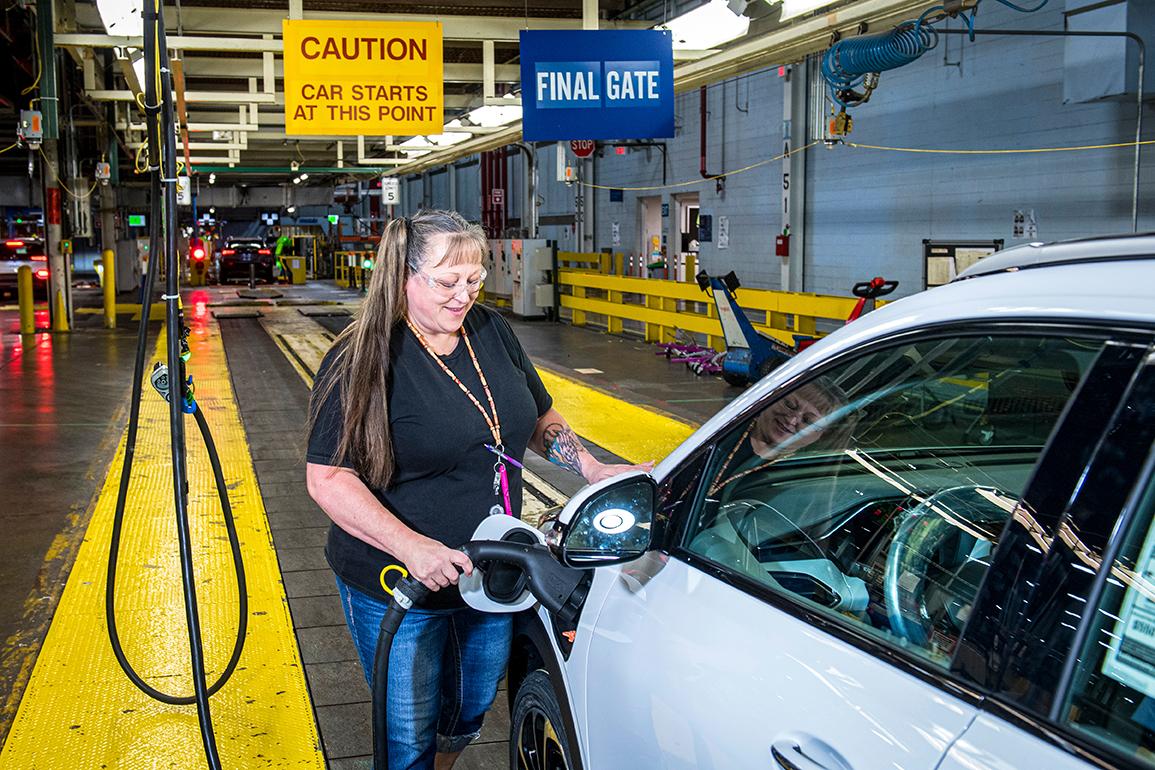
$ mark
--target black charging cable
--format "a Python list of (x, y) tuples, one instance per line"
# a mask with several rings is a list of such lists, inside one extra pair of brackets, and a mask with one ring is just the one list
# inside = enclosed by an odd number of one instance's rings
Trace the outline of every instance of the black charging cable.
[[(507, 566), (520, 571), (517, 582), (532, 594), (545, 609), (564, 623), (572, 623), (589, 589), (585, 580), (587, 571), (565, 566), (558, 561), (546, 546), (505, 541), (471, 541), (460, 548), (473, 562), (475, 569)], [(372, 713), (374, 756), (374, 770), (388, 770), (388, 674), (391, 649), (396, 632), (408, 611), (425, 600), (432, 591), (411, 575), (398, 581), (392, 591), (393, 598), (381, 621), (372, 674)], [(522, 593), (519, 588), (508, 596), (512, 601)]]
[[(209, 707), (209, 697), (220, 689), (232, 675), (240, 659), (247, 630), (248, 605), (247, 586), (238, 535), (217, 450), (202, 411), (197, 406), (183, 366), (187, 351), (186, 333), (180, 308), (176, 243), (176, 169), (172, 87), (161, 3), (146, 3), (143, 11), (146, 70), (144, 89), (145, 109), (149, 122), (149, 150), (151, 181), (150, 261), (141, 290), (141, 307), (127, 437), (111, 536), (105, 596), (106, 623), (113, 652), (123, 672), (142, 692), (161, 702), (172, 705), (197, 705), (198, 720), (208, 765), (215, 770), (221, 769)], [(167, 366), (161, 377), (154, 372), (153, 383), (169, 403), (173, 478), (184, 600), (189, 637), (194, 689), (194, 696), (168, 695), (149, 685), (131, 666), (121, 644), (115, 618), (116, 573), (127, 498), (136, 443), (153, 291), (161, 253), (166, 259), (166, 290)], [(187, 499), (188, 492), (184, 424), (184, 413), (193, 414), (206, 446), (224, 516), (238, 587), (238, 629), (230, 660), (213, 685), (206, 686), (201, 635), (195, 588)]]

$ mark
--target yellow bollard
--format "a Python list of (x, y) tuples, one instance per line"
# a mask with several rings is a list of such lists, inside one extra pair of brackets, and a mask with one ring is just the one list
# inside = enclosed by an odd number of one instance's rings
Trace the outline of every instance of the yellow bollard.
[(55, 295), (54, 311), (52, 321), (52, 331), (57, 332), (65, 332), (69, 331), (69, 327), (67, 315), (67, 310), (63, 291), (57, 288)]
[(116, 265), (114, 251), (105, 249), (102, 254), (103, 293), (104, 303), (105, 326), (109, 329), (116, 329)]
[(28, 265), (19, 266), (17, 274), (20, 329), (20, 334), (31, 334), (35, 333), (33, 290), (33, 277), (32, 270)]

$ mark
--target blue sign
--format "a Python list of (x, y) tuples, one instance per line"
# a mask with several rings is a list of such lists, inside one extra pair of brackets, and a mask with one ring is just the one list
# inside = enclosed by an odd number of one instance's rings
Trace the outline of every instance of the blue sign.
[(567, 31), (521, 31), (520, 38), (524, 140), (535, 141), (667, 138), (674, 136), (674, 108), (672, 38), (668, 31), (651, 30)]

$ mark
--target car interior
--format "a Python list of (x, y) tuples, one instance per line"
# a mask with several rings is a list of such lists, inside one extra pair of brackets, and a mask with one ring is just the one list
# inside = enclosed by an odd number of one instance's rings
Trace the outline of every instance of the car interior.
[(999, 537), (1060, 414), (1102, 344), (1101, 340), (1042, 336), (1001, 337), (987, 335), (920, 342), (882, 351), (823, 374), (846, 394), (846, 400), (806, 430), (768, 450), (750, 437), (765, 411), (781, 408), (772, 401), (717, 441), (708, 487), (685, 541), (689, 551), (821, 611), (831, 613), (888, 642), (946, 664), (961, 633)]

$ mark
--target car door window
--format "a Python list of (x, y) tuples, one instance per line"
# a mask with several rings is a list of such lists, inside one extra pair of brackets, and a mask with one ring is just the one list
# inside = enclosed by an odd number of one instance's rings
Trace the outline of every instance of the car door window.
[[(1097, 741), (1155, 764), (1155, 525), (1155, 483), (1149, 480), (1122, 546), (1112, 565), (1102, 593), (1089, 619), (1090, 624), (1081, 649), (1071, 688), (1062, 710), (1062, 719), (1070, 727)], [(1076, 613), (1068, 612), (1071, 626), (1081, 623)]]
[(682, 543), (688, 551), (728, 573), (885, 640), (945, 665), (953, 652), (1001, 532), (1056, 421), (1103, 344), (1099, 341), (1065, 336), (959, 336), (914, 342), (873, 352), (833, 368), (766, 402), (760, 409), (718, 439), (704, 497), (692, 515)]

